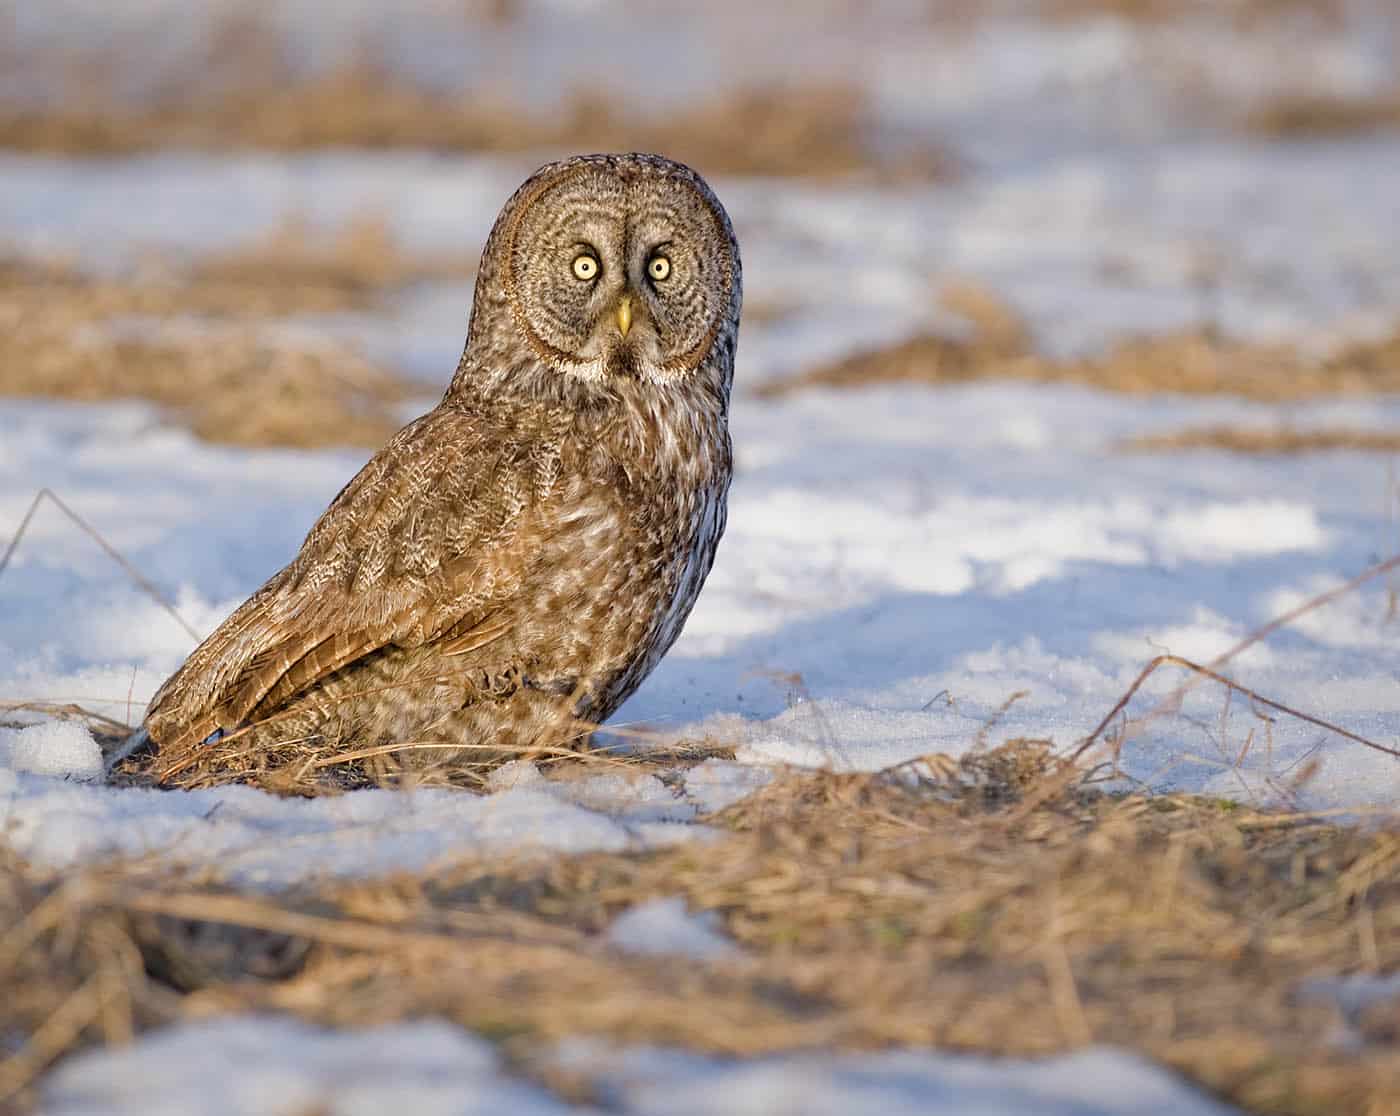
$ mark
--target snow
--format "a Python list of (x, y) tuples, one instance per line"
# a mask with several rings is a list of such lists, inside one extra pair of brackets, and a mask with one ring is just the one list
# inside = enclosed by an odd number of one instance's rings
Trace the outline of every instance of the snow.
[(328, 1031), (278, 1017), (244, 1017), (187, 1024), (148, 1036), (131, 1046), (72, 1058), (49, 1076), (44, 1086), (43, 1111), (49, 1116), (137, 1116), (184, 1116), (196, 1112), (206, 1116), (296, 1116), (313, 1111), (331, 1116), (360, 1116), (392, 1110), (427, 1116), (468, 1116), (507, 1112), (535, 1116), (594, 1111), (561, 1103), (542, 1089), (511, 1080), (501, 1072), (501, 1059), (490, 1044), (442, 1022), (422, 1022), (380, 1027), (347, 1034)]
[[(422, 1116), (467, 1116), (510, 1111), (521, 1116), (587, 1115), (600, 1109), (563, 1102), (535, 1086), (509, 1078), (493, 1046), (442, 1022), (405, 1023), (353, 1032), (331, 1032), (277, 1017), (244, 1017), (184, 1024), (148, 1035), (130, 1046), (80, 1055), (63, 1063), (43, 1084), (45, 1116), (163, 1116), (198, 1112), (206, 1116), (288, 1116), (313, 1111), (331, 1116), (357, 1116), (394, 1109)], [(744, 1116), (748, 1114), (877, 1112), (897, 1116), (1121, 1116), (1165, 1112), (1188, 1116), (1223, 1116), (1232, 1111), (1135, 1056), (1101, 1047), (1035, 1063), (916, 1052), (770, 1057), (745, 1061), (648, 1048), (617, 1051), (576, 1039), (561, 1045), (556, 1060), (592, 1080), (608, 1111), (641, 1116)]]
[(103, 775), (103, 761), (99, 747), (86, 727), (76, 722), (53, 721), (33, 725), (17, 730), (0, 729), (0, 763), (14, 771), (86, 781), (99, 781)]
[[(774, 773), (770, 768), (729, 762), (717, 759), (707, 759), (684, 773), (684, 788), (687, 798), (696, 804), (702, 813), (716, 813), (742, 800), (771, 781)], [(733, 725), (734, 732), (742, 732), (745, 728), (741, 721)]]
[[(890, 389), (735, 404), (739, 468), (720, 560), (681, 641), (615, 721), (638, 730), (737, 742), (740, 765), (712, 761), (675, 791), (654, 777), (602, 772), (578, 784), (554, 784), (533, 773), (502, 773), (486, 799), (423, 789), (405, 797), (382, 791), (311, 803), (277, 800), (243, 788), (176, 794), (111, 790), (33, 774), (91, 772), (91, 742), (74, 726), (24, 729), (0, 779), (0, 814), (22, 854), (60, 866), (102, 856), (166, 854), (262, 886), (283, 886), (301, 876), (389, 871), (525, 841), (560, 850), (639, 848), (694, 834), (694, 819), (760, 785), (750, 765), (778, 763), (870, 771), (934, 751), (959, 756), (998, 709), (1021, 690), (988, 738), (1047, 735), (1066, 748), (1092, 729), (1148, 660), (1164, 651), (1209, 661), (1270, 618), (1364, 568), (1392, 546), (1385, 459), (1360, 453), (1259, 460), (1210, 453), (1170, 456), (1113, 454), (1118, 439), (1158, 427), (1226, 419), (1244, 405), (1210, 400), (1158, 400), (1150, 407), (1077, 389), (982, 385), (933, 392)], [(356, 454), (221, 450), (161, 426), (139, 406), (78, 408), (8, 401), (0, 407), (0, 515), (17, 524), (37, 480), (52, 487), (166, 591), (197, 629), (206, 630), (294, 550), (301, 532), (355, 466)], [(0, 695), (82, 702), (122, 718), (139, 716), (143, 702), (190, 648), (190, 636), (52, 507), (42, 507), (1, 582)], [(1398, 761), (1284, 717), (1263, 723), (1248, 704), (1205, 682), (1192, 687), (1181, 716), (1161, 716), (1138, 730), (1122, 757), (1125, 774), (1160, 789), (1185, 788), (1263, 801), (1291, 796), (1307, 807), (1390, 807), (1400, 789)], [(1238, 657), (1228, 670), (1259, 691), (1389, 745), (1400, 739), (1399, 657), (1382, 582), (1354, 592)], [(1386, 400), (1346, 405), (1370, 425), (1396, 421), (1400, 407)], [(1056, 436), (1029, 440), (1007, 414), (1031, 416)], [(1146, 711), (1182, 677), (1151, 683), (1133, 711)], [(1288, 780), (1314, 760), (1321, 766), (1294, 792)]]
[(1359, 1015), (1376, 1006), (1400, 999), (1400, 975), (1381, 976), (1365, 973), (1354, 973), (1343, 977), (1315, 978), (1304, 981), (1299, 990), (1299, 997), (1304, 1000), (1326, 1000), (1335, 1004), (1349, 1023)]
[(801, 1054), (747, 1061), (706, 1057), (685, 1052), (642, 1048), (610, 1053), (598, 1044), (578, 1040), (565, 1044), (560, 1057), (564, 1065), (580, 1064), (596, 1077), (601, 1097), (624, 1112), (663, 1116), (744, 1116), (775, 1113), (801, 1113), (812, 1116), (857, 1112), (915, 1116), (1119, 1116), (1168, 1112), (1182, 1116), (1223, 1116), (1232, 1111), (1135, 1056), (1105, 1048), (1092, 1048), (1050, 1060), (1009, 1062), (977, 1057), (902, 1051), (855, 1055)]
[(684, 898), (673, 897), (643, 901), (619, 915), (608, 928), (604, 939), (613, 947), (628, 953), (649, 954), (677, 954), (700, 960), (731, 958), (738, 954), (738, 948), (719, 931), (717, 916), (711, 911), (697, 916), (689, 913)]
[[(537, 779), (482, 797), (441, 789), (420, 789), (405, 793), (377, 790), (307, 801), (280, 798), (244, 787), (185, 792), (89, 787), (26, 773), (12, 750), (13, 771), (0, 766), (0, 823), (11, 847), (26, 859), (60, 868), (114, 856), (138, 858), (156, 855), (241, 887), (278, 888), (309, 879), (377, 875), (424, 868), (470, 853), (492, 851), (613, 852), (668, 844), (697, 813), (695, 806), (674, 798), (656, 779), (638, 789), (617, 777), (606, 776), (561, 784)], [(693, 824), (684, 828), (684, 837), (704, 840), (708, 831)], [(37, 726), (17, 733), (21, 739), (56, 726)], [(60, 724), (65, 734), (88, 736), (85, 730)]]

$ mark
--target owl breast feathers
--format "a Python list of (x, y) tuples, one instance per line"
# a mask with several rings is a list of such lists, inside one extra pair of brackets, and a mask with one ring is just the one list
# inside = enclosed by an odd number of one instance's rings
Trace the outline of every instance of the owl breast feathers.
[(677, 637), (712, 564), (723, 526), (731, 466), (727, 413), (741, 300), (740, 258), (729, 219), (709, 187), (690, 169), (655, 155), (582, 156), (546, 166), (525, 182), (501, 211), (484, 249), (464, 355), (441, 403), (402, 430), (351, 480), (311, 529), (298, 555), (230, 616), (159, 690), (132, 745), (155, 745), (158, 770), (173, 782), (222, 742), (237, 740), (239, 755), (281, 756), (290, 743), (310, 745), (328, 762), (373, 754), (481, 765), (578, 742), (633, 691)]

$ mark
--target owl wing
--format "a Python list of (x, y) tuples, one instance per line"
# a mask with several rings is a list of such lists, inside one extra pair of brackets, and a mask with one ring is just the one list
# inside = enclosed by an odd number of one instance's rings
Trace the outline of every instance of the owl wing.
[(495, 432), (468, 411), (441, 407), (401, 430), (345, 487), (311, 529), (298, 556), (233, 613), (156, 693), (144, 729), (162, 749), (195, 745), (217, 729), (230, 730), (277, 707), (338, 669), (390, 644), (411, 647), (436, 638), (451, 653), (465, 653), (506, 635), (511, 625), (497, 610), (519, 592), (549, 516), (544, 512), (558, 462), (524, 440)]

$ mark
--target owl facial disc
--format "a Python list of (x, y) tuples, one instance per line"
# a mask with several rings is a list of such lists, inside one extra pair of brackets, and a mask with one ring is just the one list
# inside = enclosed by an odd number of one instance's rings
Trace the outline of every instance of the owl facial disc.
[(735, 314), (737, 260), (727, 217), (702, 180), (682, 166), (656, 157), (596, 157), (545, 169), (523, 195), (507, 230), (503, 268), (515, 326), (542, 360), (559, 372), (599, 384), (620, 376), (661, 384), (687, 376), (705, 360), (724, 324)]

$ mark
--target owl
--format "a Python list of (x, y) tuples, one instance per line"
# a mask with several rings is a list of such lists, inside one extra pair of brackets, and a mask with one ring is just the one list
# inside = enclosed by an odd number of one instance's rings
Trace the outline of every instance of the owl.
[(313, 525), (297, 556), (231, 615), (157, 691), (142, 725), (119, 754), (153, 746), (166, 774), (232, 734), (247, 749), (273, 754), (288, 741), (332, 741), (340, 754), (453, 754), (480, 763), (575, 743), (584, 725), (601, 723), (633, 692), (677, 638), (711, 567), (725, 523), (732, 459), (727, 415), (743, 290), (738, 246), (726, 211), (704, 180), (690, 168), (653, 154), (579, 156), (544, 166), (521, 185), (499, 214), (483, 251), (462, 359), (439, 405), (398, 432), (354, 477)]

